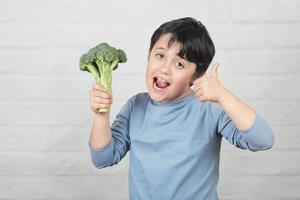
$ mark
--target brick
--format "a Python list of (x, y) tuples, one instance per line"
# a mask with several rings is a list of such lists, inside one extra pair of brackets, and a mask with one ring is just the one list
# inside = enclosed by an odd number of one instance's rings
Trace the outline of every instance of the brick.
[(266, 45), (265, 38), (266, 34), (263, 30), (264, 28), (259, 25), (255, 24), (245, 24), (243, 25), (231, 23), (215, 23), (217, 24), (212, 24), (209, 31), (212, 38), (217, 48), (250, 48), (248, 47), (255, 48), (260, 48), (265, 46)]
[[(35, 49), (9, 48), (0, 49), (0, 62), (1, 66), (0, 71), (2, 75), (20, 76), (21, 75), (25, 76), (29, 75), (34, 76), (40, 75), (43, 76), (47, 76), (51, 75), (56, 76), (69, 76), (80, 75), (79, 64), (79, 59), (82, 53), (84, 53), (84, 48), (68, 49)], [(22, 73), (16, 73), (20, 71)], [(15, 69), (17, 70), (10, 70)]]
[(300, 31), (297, 24), (265, 24), (247, 23), (243, 24), (239, 23), (215, 23), (210, 26), (210, 32), (213, 40), (218, 48), (228, 48), (232, 49), (247, 48), (278, 48), (282, 47), (287, 48), (295, 48), (300, 46), (300, 40), (298, 36)]
[[(19, 102), (45, 101), (67, 101), (71, 102), (80, 100), (81, 101), (87, 101), (88, 97), (88, 93), (90, 88), (93, 83), (87, 76), (77, 77), (69, 77), (59, 76), (55, 77), (31, 76), (10, 76), (4, 77), (0, 80), (1, 87), (0, 85), (1, 90), (7, 95), (0, 96), (0, 100), (5, 101), (13, 100)], [(4, 83), (11, 83), (9, 86)]]
[[(82, 71), (79, 70), (79, 60), (81, 55), (100, 42), (105, 42), (100, 40), (88, 46), (84, 47), (80, 47), (72, 49), (56, 49), (58, 48), (51, 49), (27, 48), (29, 49), (15, 48), (8, 48), (0, 49), (0, 63), (2, 67), (0, 69), (0, 73), (3, 75), (7, 75), (14, 76), (18, 75), (27, 76), (53, 76), (64, 77), (69, 76), (84, 77), (89, 77), (88, 81), (89, 80), (93, 80), (92, 76), (85, 75)], [(138, 49), (119, 45), (118, 48), (122, 48), (126, 52), (128, 60), (127, 63), (121, 64), (117, 70), (113, 72), (115, 73), (130, 74), (144, 72), (146, 68), (147, 62), (148, 49), (150, 42), (149, 38), (149, 44), (143, 46), (137, 47), (141, 49)], [(13, 68), (22, 73), (16, 74), (16, 70), (10, 70)]]
[[(87, 105), (89, 101), (89, 92), (95, 82), (89, 74), (85, 76), (74, 77), (52, 76), (54, 77), (33, 76), (19, 76), (21, 77), (4, 76), (0, 81), (0, 89), (6, 95), (0, 96), (0, 101), (8, 102), (11, 101), (23, 103), (38, 102), (50, 102), (59, 104), (63, 102), (81, 103)], [(145, 90), (144, 75), (135, 75), (119, 74), (115, 73), (113, 76), (113, 81), (112, 88), (114, 101), (124, 100), (134, 95), (134, 92), (143, 91)], [(11, 83), (8, 88), (7, 83)], [(17, 78), (18, 82), (14, 82)]]
[(0, 151), (3, 150), (7, 151), (16, 150), (40, 150), (47, 151), (51, 149), (51, 147), (49, 143), (50, 140), (51, 142), (51, 132), (50, 132), (48, 127), (22, 127), (18, 126), (14, 127), (8, 126), (1, 126), (0, 129), (0, 137), (2, 138), (0, 142)]
[(88, 152), (61, 152), (57, 153), (47, 152), (37, 152), (33, 151), (29, 152), (12, 151), (7, 155), (5, 152), (1, 154), (3, 164), (1, 166), (1, 175), (5, 175), (32, 176), (42, 175), (46, 176), (53, 175), (88, 175), (88, 167), (90, 164)]
[(57, 151), (86, 151), (91, 127), (87, 126), (62, 126), (58, 127), (54, 126), (17, 126), (13, 127), (7, 126), (0, 126), (0, 136), (3, 140), (0, 140), (0, 150), (11, 151), (43, 151), (43, 152), (52, 150)]
[(87, 125), (86, 123), (91, 121), (89, 120), (90, 114), (89, 109), (87, 105), (83, 103), (81, 104), (77, 104), (71, 103), (67, 105), (63, 103), (28, 103), (30, 104), (22, 103), (17, 104), (7, 103), (9, 104), (2, 103), (0, 109), (2, 113), (6, 113), (5, 115), (1, 115), (1, 124), (14, 125), (51, 125), (49, 124), (56, 125)]
[(119, 99), (126, 100), (126, 101), (131, 97), (138, 93), (147, 91), (146, 82), (146, 75), (144, 74), (132, 74), (128, 75), (116, 74), (114, 77), (113, 83), (113, 87), (114, 91), (113, 92), (114, 98)]
[[(4, 23), (0, 31), (1, 36), (0, 41), (0, 45), (3, 48), (9, 47), (44, 48), (48, 49), (59, 48), (72, 48), (85, 47), (89, 48), (102, 41), (105, 41), (116, 47), (122, 47), (126, 52), (126, 47), (132, 46), (132, 41), (138, 44), (142, 43), (146, 40), (147, 48), (151, 37), (145, 37), (145, 33), (152, 34), (154, 30), (141, 25), (125, 24), (97, 24), (85, 23), (81, 24), (59, 23), (50, 24), (42, 23), (20, 23), (16, 24)], [(75, 57), (77, 63), (81, 53), (77, 53), (80, 55)], [(135, 30), (135, 35), (132, 34), (132, 30)], [(18, 33), (22, 32), (22, 34)]]
[[(196, 16), (202, 19), (208, 19), (216, 21), (226, 20), (230, 19), (230, 4), (220, 0), (212, 2), (208, 1), (189, 1), (188, 5), (184, 2), (178, 1), (176, 3), (164, 2), (160, 2), (159, 6), (156, 4), (148, 1), (104, 2), (92, 1), (88, 4), (84, 1), (76, 1), (76, 3), (69, 0), (59, 1), (54, 1), (46, 3), (38, 3), (32, 0), (25, 3), (21, 1), (9, 1), (5, 0), (2, 7), (2, 11), (0, 15), (0, 19), (4, 21), (22, 21), (53, 22), (88, 22), (109, 23), (113, 22), (126, 23), (136, 23), (147, 24), (155, 22), (160, 23), (164, 21), (185, 16)], [(156, 17), (160, 7), (163, 8), (168, 7), (168, 10), (159, 13), (159, 18)], [(197, 9), (191, 9), (189, 8), (197, 5)], [(25, 12), (30, 9), (32, 12)], [(36, 7), (32, 8), (33, 3)], [(210, 12), (214, 10), (217, 12)]]
[(272, 199), (295, 199), (300, 198), (300, 194), (297, 191), (300, 185), (300, 179), (298, 175), (294, 176), (278, 176), (280, 175), (272, 176), (254, 176), (256, 175), (250, 176), (231, 176), (221, 175), (220, 180), (218, 186), (219, 195), (221, 199), (248, 199), (246, 200), (259, 199), (265, 200)]
[(220, 173), (229, 176), (235, 177), (239, 176), (252, 175), (258, 176), (263, 175), (273, 176), (280, 175), (284, 176), (299, 175), (300, 171), (299, 167), (297, 167), (300, 163), (299, 158), (299, 153), (294, 151), (276, 151), (275, 153), (275, 148), (270, 150), (256, 152), (252, 152), (243, 150), (232, 152), (228, 152), (226, 151), (222, 152), (220, 162)]
[[(1, 177), (0, 182), (0, 190), (1, 198), (6, 199), (72, 199), (76, 200), (85, 199), (103, 199), (122, 200), (128, 199), (128, 193), (127, 174), (117, 174), (113, 176), (109, 175), (100, 177), (96, 176), (60, 176), (54, 177), (40, 176), (42, 177), (37, 176), (29, 177), (31, 176), (11, 177)], [(114, 192), (113, 188), (118, 187), (118, 192)], [(15, 187), (10, 187), (13, 185)]]
[(300, 106), (299, 101), (280, 100), (276, 101), (265, 101), (267, 100), (259, 101), (250, 101), (250, 100), (245, 102), (248, 104), (264, 117), (265, 120), (269, 123), (271, 127), (274, 126), (286, 126), (299, 125), (299, 119), (298, 121), (299, 116)]
[[(127, 173), (123, 173), (121, 174), (116, 174), (112, 176), (110, 175), (99, 177), (73, 177), (57, 178), (53, 186), (52, 193), (54, 198), (59, 199), (74, 199), (72, 198), (82, 199), (128, 199), (128, 182)], [(118, 188), (116, 193), (115, 188)], [(61, 191), (63, 187), (63, 192)]]
[(244, 74), (245, 75), (227, 76), (222, 76), (220, 79), (222, 84), (231, 91), (242, 99), (249, 100), (296, 100), (300, 99), (300, 95), (292, 91), (297, 91), (297, 85), (300, 85), (300, 77), (297, 75), (286, 75), (268, 76), (268, 77), (261, 75), (252, 76)]
[(113, 174), (111, 175), (128, 172), (128, 158), (124, 159), (117, 165), (103, 169), (96, 169), (92, 164), (89, 151), (86, 150), (81, 152), (75, 151), (44, 152), (34, 151), (12, 151), (8, 154), (0, 151), (0, 158), (2, 163), (3, 163), (0, 167), (0, 175), (11, 176), (81, 176), (91, 174), (101, 176), (105, 174)]
[[(8, 78), (7, 76), (0, 80), (0, 89), (5, 95), (1, 96), (0, 101), (7, 102), (11, 100), (17, 102), (23, 103), (40, 102), (48, 102), (62, 104), (65, 102), (78, 103), (88, 105), (89, 95), (92, 85), (96, 82), (90, 77), (66, 77), (60, 76), (54, 77), (43, 77), (35, 76), (31, 77), (29, 76), (17, 78), (19, 82), (15, 82), (16, 78), (9, 76)], [(126, 100), (128, 96), (129, 97), (133, 96), (137, 92), (145, 90), (144, 75), (138, 75), (114, 74), (112, 88), (114, 101)], [(4, 83), (11, 83), (9, 87)], [(129, 84), (124, 88), (124, 83)], [(135, 85), (128, 85), (133, 83)]]
[[(19, 23), (15, 24), (11, 23), (3, 23), (0, 32), (2, 36), (0, 39), (0, 47), (4, 48), (9, 47), (37, 48), (41, 49), (66, 48), (76, 48), (91, 47), (95, 44), (99, 43), (99, 41), (106, 41), (116, 47), (121, 47), (125, 50), (133, 45), (133, 40), (135, 44), (137, 44), (144, 48), (149, 48), (150, 38), (156, 28), (162, 23), (166, 21), (166, 20), (151, 26), (146, 26), (139, 24), (131, 24), (115, 23), (117, 24), (110, 23), (106, 24), (100, 23), (95, 26), (95, 23), (51, 23), (47, 24), (43, 23)], [(230, 28), (230, 26), (222, 27), (226, 29)], [(135, 34), (132, 34), (132, 30), (135, 30)], [(22, 31), (22, 35), (18, 34)], [(217, 29), (223, 29), (221, 27)], [(18, 32), (14, 31), (18, 29)], [(207, 26), (210, 27), (209, 23)]]
[(272, 16), (272, 20), (281, 21), (299, 21), (300, 14), (299, 12), (300, 6), (300, 2), (297, 0), (287, 0), (289, 1), (281, 0), (273, 0), (271, 4), (271, 11), (270, 15)]
[(275, 136), (275, 142), (274, 147), (275, 149), (284, 150), (291, 150), (291, 152), (294, 150), (299, 149), (299, 146), (300, 140), (298, 136), (298, 131), (300, 128), (299, 124), (294, 126), (278, 126), (273, 127), (273, 129)]
[(290, 0), (286, 1), (282, 0), (266, 0), (260, 1), (242, 0), (231, 0), (232, 12), (232, 16), (233, 20), (237, 21), (250, 22), (275, 22), (280, 21), (278, 22), (291, 21), (299, 21), (300, 16), (298, 11), (300, 7), (300, 4), (298, 0)]
[(32, 177), (28, 176), (23, 177), (9, 176), (1, 176), (0, 183), (0, 198), (3, 199), (47, 199), (51, 198), (52, 188), (54, 183), (53, 179), (52, 179), (48, 177)]
[[(89, 93), (95, 81), (90, 73), (83, 74), (82, 72), (81, 76), (41, 76), (4, 76), (0, 81), (0, 89), (5, 95), (0, 96), (0, 101), (8, 101), (12, 100), (16, 102), (49, 102), (63, 101), (68, 102), (78, 102), (86, 104), (88, 103)], [(118, 101), (126, 99), (136, 94), (136, 93), (146, 91), (146, 85), (145, 74), (122, 74), (116, 71), (113, 75), (112, 89), (114, 101)], [(11, 83), (8, 85), (5, 83)]]
[(220, 68), (220, 76), (225, 75), (250, 75), (248, 76), (257, 75), (264, 75), (268, 77), (272, 75), (279, 75), (283, 76), (290, 75), (295, 75), (299, 74), (298, 65), (300, 61), (299, 55), (300, 51), (297, 49), (289, 49), (285, 48), (281, 49), (280, 48), (276, 49), (239, 49), (227, 51), (225, 50), (219, 50), (219, 55), (223, 56), (218, 60), (221, 64)]
[(254, 1), (246, 0), (233, 0), (231, 1), (232, 11), (232, 16), (233, 20), (238, 21), (251, 21), (255, 22), (260, 21), (267, 21), (271, 19), (271, 8), (272, 10), (271, 4), (271, 0)]
[(297, 47), (297, 49), (300, 45), (300, 38), (297, 36), (300, 34), (299, 25), (295, 23), (296, 24), (276, 24), (268, 26), (266, 26), (266, 30), (265, 30), (267, 34), (265, 38), (266, 44), (271, 47)]
[[(217, 22), (217, 23), (222, 22), (227, 22), (232, 20), (232, 10), (231, 5), (228, 1), (220, 0), (216, 0), (212, 1), (209, 1), (210, 5), (208, 9), (204, 7), (200, 15), (203, 15), (203, 17), (207, 16), (207, 19), (208, 23), (204, 23), (204, 24), (208, 29), (209, 31), (210, 22), (214, 23)], [(208, 11), (207, 15), (206, 13), (202, 14), (204, 10), (208, 10)], [(200, 5), (199, 8), (201, 8)], [(197, 10), (196, 8), (195, 10)]]
[(87, 152), (89, 151), (88, 146), (89, 137), (92, 125), (92, 121), (90, 121), (91, 126), (84, 126), (86, 127), (78, 126), (80, 127), (72, 126), (53, 127), (52, 126), (50, 130), (51, 132), (51, 136), (49, 142), (48, 140), (49, 145), (53, 151), (82, 151)]

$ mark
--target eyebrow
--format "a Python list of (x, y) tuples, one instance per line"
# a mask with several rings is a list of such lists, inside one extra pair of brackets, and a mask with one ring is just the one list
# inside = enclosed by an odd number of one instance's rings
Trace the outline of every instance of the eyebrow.
[(155, 49), (167, 50), (167, 48), (163, 47), (156, 47)]

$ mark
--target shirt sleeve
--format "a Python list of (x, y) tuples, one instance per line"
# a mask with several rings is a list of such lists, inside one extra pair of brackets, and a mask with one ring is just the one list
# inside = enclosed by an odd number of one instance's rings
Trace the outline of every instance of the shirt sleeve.
[(217, 134), (220, 134), (228, 141), (235, 146), (242, 149), (247, 149), (251, 151), (256, 151), (269, 149), (273, 146), (274, 142), (274, 137), (273, 132), (269, 124), (256, 112), (255, 120), (251, 127), (245, 131), (241, 131), (237, 128), (233, 122), (225, 112), (225, 111), (218, 107), (218, 111), (213, 114), (219, 113), (217, 119)]
[(114, 165), (120, 162), (124, 158), (126, 154), (130, 149), (130, 145), (129, 126), (130, 116), (133, 104), (131, 98), (122, 108), (116, 117), (111, 126), (112, 138), (108, 144), (104, 147), (99, 149), (95, 149), (91, 147), (90, 142), (89, 144), (90, 154), (92, 162), (95, 167), (100, 169), (105, 167)]

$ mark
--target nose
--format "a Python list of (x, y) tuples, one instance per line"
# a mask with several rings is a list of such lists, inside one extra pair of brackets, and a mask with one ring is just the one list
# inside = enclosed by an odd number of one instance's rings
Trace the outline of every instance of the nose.
[(160, 72), (164, 74), (168, 74), (166, 75), (170, 74), (171, 70), (171, 62), (170, 61), (166, 61), (163, 63), (162, 64), (160, 68)]

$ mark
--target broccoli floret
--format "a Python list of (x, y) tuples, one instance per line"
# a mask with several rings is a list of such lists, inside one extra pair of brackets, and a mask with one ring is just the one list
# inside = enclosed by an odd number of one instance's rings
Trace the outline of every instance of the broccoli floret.
[[(120, 49), (117, 49), (108, 45), (107, 43), (101, 43), (96, 46), (95, 47), (90, 49), (87, 53), (83, 54), (80, 58), (80, 70), (85, 71), (92, 73), (97, 83), (101, 85), (109, 91), (110, 91), (111, 87), (112, 71), (118, 68), (118, 64), (120, 63), (124, 63), (128, 60), (124, 51)], [(100, 109), (99, 112), (106, 112), (109, 110), (107, 109)]]
[(97, 68), (93, 62), (88, 54), (83, 54), (80, 58), (80, 70), (85, 71), (92, 73), (96, 81), (96, 82), (100, 82), (100, 77), (99, 72)]

